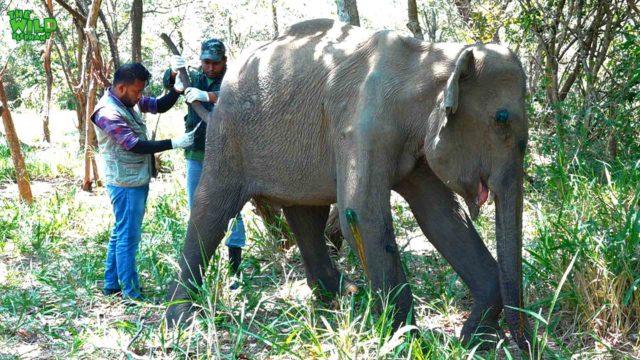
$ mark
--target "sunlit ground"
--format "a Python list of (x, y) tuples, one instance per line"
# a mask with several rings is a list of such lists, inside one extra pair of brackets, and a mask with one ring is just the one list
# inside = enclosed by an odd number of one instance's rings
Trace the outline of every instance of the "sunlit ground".
[[(0, 358), (181, 358), (188, 355), (194, 358), (279, 359), (323, 358), (335, 359), (402, 358), (519, 358), (517, 348), (502, 341), (495, 350), (482, 352), (462, 346), (457, 338), (471, 305), (468, 290), (423, 236), (405, 202), (397, 194), (392, 198), (394, 222), (406, 272), (414, 293), (416, 321), (420, 333), (412, 338), (405, 336), (407, 328), (394, 335), (384, 314), (375, 314), (373, 306), (378, 295), (369, 293), (357, 258), (345, 246), (336, 260), (346, 276), (357, 281), (362, 289), (358, 294), (330, 300), (317, 299), (307, 285), (298, 249), (281, 250), (278, 239), (271, 237), (249, 203), (243, 210), (249, 238), (244, 257), (240, 290), (229, 291), (230, 280), (226, 266), (226, 248), (222, 247), (213, 261), (197, 303), (201, 306), (201, 316), (194, 326), (181, 333), (165, 331), (161, 323), (165, 304), (126, 307), (118, 298), (108, 298), (101, 295), (103, 264), (112, 219), (110, 203), (104, 187), (96, 187), (93, 192), (82, 192), (79, 187), (83, 172), (81, 156), (77, 152), (77, 133), (74, 127), (75, 112), (55, 111), (52, 116), (52, 145), (44, 145), (40, 140), (40, 117), (34, 112), (14, 113), (14, 119), (20, 138), (31, 147), (26, 152), (27, 162), (35, 166), (32, 187), (36, 201), (31, 207), (16, 203), (17, 190), (15, 185), (3, 179), (0, 192)], [(178, 253), (184, 239), (187, 216), (184, 161), (181, 152), (169, 151), (163, 157), (171, 171), (152, 182), (138, 262), (142, 285), (147, 296), (163, 301), (167, 285), (172, 278)], [(532, 312), (542, 308), (542, 318), (553, 319), (550, 335), (540, 334), (546, 349), (545, 357), (614, 358), (637, 355), (637, 335), (624, 337), (614, 328), (611, 337), (594, 340), (576, 327), (575, 312), (566, 301), (549, 313), (549, 300), (565, 268), (553, 274), (553, 281), (534, 276), (526, 280), (531, 297)], [(525, 247), (542, 236), (536, 222), (544, 208), (533, 195), (525, 207)], [(183, 131), (180, 110), (161, 115), (158, 139), (173, 136)], [(493, 250), (493, 204), (485, 206), (476, 226)], [(536, 155), (536, 161), (544, 165), (544, 156)], [(147, 122), (155, 124), (155, 116), (149, 116)]]

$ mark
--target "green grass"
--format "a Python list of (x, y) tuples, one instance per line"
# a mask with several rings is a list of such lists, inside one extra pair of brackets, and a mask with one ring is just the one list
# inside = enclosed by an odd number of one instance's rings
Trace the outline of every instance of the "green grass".
[[(257, 358), (290, 359), (324, 358), (329, 359), (491, 359), (516, 358), (517, 348), (503, 341), (487, 352), (463, 346), (456, 336), (472, 304), (468, 290), (441, 256), (431, 249), (402, 252), (403, 265), (414, 294), (417, 331), (393, 333), (390, 326), (390, 306), (377, 313), (375, 304), (389, 300), (369, 291), (356, 255), (345, 245), (336, 261), (343, 273), (361, 286), (359, 294), (328, 300), (317, 299), (307, 288), (300, 252), (294, 247), (286, 251), (255, 215), (245, 217), (250, 244), (245, 250), (240, 290), (230, 292), (226, 248), (222, 245), (215, 255), (196, 300), (201, 312), (193, 327), (182, 332), (166, 331), (161, 322), (165, 305), (130, 307), (100, 294), (107, 245), (113, 220), (107, 194), (99, 187), (94, 195), (79, 191), (70, 174), (81, 161), (77, 154), (55, 165), (67, 171), (57, 175), (67, 180), (36, 197), (34, 204), (28, 205), (0, 196), (0, 316), (0, 358), (15, 358), (27, 351), (42, 358), (116, 358), (120, 357), (253, 359)], [(625, 157), (606, 159), (584, 149), (583, 134), (565, 130), (563, 137), (547, 138), (548, 133), (532, 131), (525, 199), (525, 266), (526, 308), (539, 332), (538, 345), (545, 358), (638, 358), (638, 328), (640, 272), (640, 161)], [(187, 215), (181, 154), (176, 152), (166, 156), (174, 170), (153, 183), (143, 227), (144, 233), (138, 257), (139, 272), (146, 295), (163, 301), (185, 236)], [(395, 231), (402, 244), (421, 233), (405, 202), (397, 201), (392, 206)], [(495, 247), (491, 207), (484, 209), (475, 226), (491, 248)], [(40, 148), (24, 148), (36, 168), (45, 169)], [(12, 166), (5, 148), (0, 145), (0, 174)], [(52, 180), (51, 174), (41, 173), (42, 180)]]
[[(25, 164), (32, 180), (36, 180), (50, 178), (54, 175), (50, 165), (41, 161), (35, 161), (33, 158), (36, 152), (34, 148), (28, 145), (22, 144), (20, 149), (25, 160)], [(0, 183), (12, 181), (16, 178), (15, 171), (8, 146), (4, 137), (2, 137), (0, 141)]]
[(553, 331), (556, 327), (574, 330), (569, 333), (576, 348), (586, 347), (595, 342), (606, 348), (637, 348), (638, 321), (640, 312), (640, 299), (638, 289), (640, 282), (639, 234), (640, 230), (640, 161), (629, 161), (619, 160), (610, 164), (599, 161), (591, 161), (585, 156), (581, 156), (579, 149), (570, 149), (556, 142), (558, 150), (549, 164), (535, 167), (534, 171), (540, 180), (538, 186), (530, 188), (530, 203), (535, 214), (533, 223), (536, 234), (528, 249), (530, 256), (526, 269), (526, 277), (531, 284), (542, 284), (531, 288), (536, 289), (534, 296), (541, 305), (550, 302), (550, 289), (557, 287), (562, 273), (576, 254), (576, 261), (563, 292), (559, 296), (557, 308), (564, 313), (563, 319), (552, 326)]
[[(74, 168), (83, 163), (83, 158), (77, 154), (77, 149), (73, 149), (65, 147), (61, 149), (57, 148), (36, 147), (25, 144), (21, 144), (21, 150), (29, 176), (31, 181), (38, 181), (55, 182), (55, 180), (72, 181), (76, 181), (75, 177)], [(0, 186), (15, 182), (16, 176), (14, 167), (9, 148), (4, 137), (0, 137)]]

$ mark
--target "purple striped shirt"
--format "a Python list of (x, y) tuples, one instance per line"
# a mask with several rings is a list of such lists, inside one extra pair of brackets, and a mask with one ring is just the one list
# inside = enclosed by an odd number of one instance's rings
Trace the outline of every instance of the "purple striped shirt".
[[(139, 137), (133, 131), (122, 116), (114, 109), (109, 107), (103, 107), (96, 112), (92, 118), (92, 120), (98, 127), (104, 131), (122, 147), (129, 151), (138, 143)], [(157, 99), (154, 97), (142, 96), (137, 104), (141, 112), (157, 113)], [(135, 110), (124, 105), (113, 92), (110, 87), (107, 91), (112, 98), (133, 114)]]

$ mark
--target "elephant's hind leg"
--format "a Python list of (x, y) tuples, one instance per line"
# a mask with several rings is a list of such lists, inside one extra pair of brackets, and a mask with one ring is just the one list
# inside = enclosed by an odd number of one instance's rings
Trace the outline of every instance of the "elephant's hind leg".
[(318, 287), (322, 290), (335, 294), (339, 293), (343, 289), (349, 292), (357, 290), (354, 284), (342, 276), (335, 266), (329, 255), (328, 248), (324, 236), (324, 230), (329, 212), (329, 206), (292, 206), (283, 208), (287, 220), (294, 234), (303, 259), (308, 283), (311, 288)]
[(238, 182), (233, 184), (223, 179), (213, 179), (209, 181), (203, 177), (198, 188), (188, 225), (186, 238), (182, 254), (180, 255), (178, 275), (171, 286), (168, 295), (168, 301), (179, 301), (179, 303), (170, 305), (166, 315), (167, 324), (171, 326), (180, 321), (191, 322), (191, 295), (195, 293), (202, 282), (203, 275), (214, 252), (225, 235), (230, 219), (236, 216), (248, 199), (248, 197), (243, 191), (242, 185)]
[(470, 315), (463, 327), (461, 334), (463, 341), (469, 342), (474, 335), (485, 334), (481, 339), (494, 340), (496, 334), (501, 335), (498, 329), (498, 317), (503, 307), (498, 283), (498, 265), (477, 233), (470, 219), (453, 193), (423, 165), (395, 188), (408, 202), (422, 230), (429, 240), (447, 260), (469, 288), (475, 301)]

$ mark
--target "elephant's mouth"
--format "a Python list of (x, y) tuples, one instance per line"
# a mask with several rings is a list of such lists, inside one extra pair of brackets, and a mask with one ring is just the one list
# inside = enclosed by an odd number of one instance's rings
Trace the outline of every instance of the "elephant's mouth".
[(479, 208), (486, 202), (489, 196), (489, 190), (487, 186), (482, 179), (480, 179), (477, 186), (477, 194), (475, 200), (475, 205)]
[(470, 215), (473, 220), (477, 219), (481, 207), (486, 203), (489, 198), (489, 188), (481, 177), (478, 181), (477, 185), (473, 185), (468, 188), (469, 190), (467, 193), (469, 197), (465, 197), (465, 201)]

